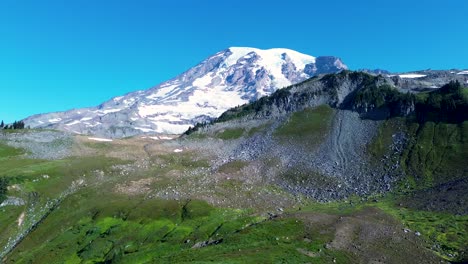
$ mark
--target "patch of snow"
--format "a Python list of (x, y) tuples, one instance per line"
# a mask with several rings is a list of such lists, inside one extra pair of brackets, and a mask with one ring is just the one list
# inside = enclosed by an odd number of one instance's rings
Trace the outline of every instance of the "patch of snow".
[(175, 153), (179, 153), (183, 151), (182, 149), (175, 149), (174, 151)]
[(204, 76), (195, 80), (193, 83), (193, 86), (200, 87), (205, 87), (209, 86), (212, 82), (212, 77), (207, 74), (207, 75)]
[(426, 76), (427, 75), (419, 74), (403, 74), (398, 76), (401, 78), (421, 78)]
[(81, 123), (80, 121), (76, 120), (70, 123), (66, 124), (66, 126), (70, 126)]
[(178, 85), (163, 85), (158, 88), (155, 93), (153, 93), (146, 97), (148, 99), (154, 100), (160, 98), (166, 97), (167, 96), (172, 92), (178, 88), (180, 88), (180, 86)]
[(87, 123), (83, 123), (88, 127), (95, 127), (102, 124), (103, 123), (97, 122), (93, 124), (86, 122)]
[(82, 121), (88, 121), (94, 118), (90, 117), (85, 117), (79, 120)]
[(93, 137), (89, 137), (88, 139), (96, 141), (105, 142), (110, 142), (114, 141), (112, 139), (98, 138)]
[(456, 73), (459, 75), (468, 75), (468, 71), (462, 71), (460, 72)]
[(154, 122), (154, 123), (157, 127), (157, 128), (155, 132), (161, 134), (181, 134), (185, 132), (190, 126), (189, 124), (174, 124), (167, 122), (162, 121)]
[(174, 139), (172, 137), (162, 136), (156, 136), (152, 137), (148, 137), (155, 140), (170, 140)]
[(101, 110), (98, 112), (105, 114), (107, 114), (121, 111), (121, 109), (107, 109), (105, 110)]
[(140, 130), (146, 133), (149, 132), (155, 132), (155, 130), (154, 129), (139, 127), (135, 127), (135, 129)]
[(127, 106), (131, 105), (135, 100), (134, 98), (129, 98), (131, 99), (127, 99), (122, 102)]
[(224, 86), (218, 86), (208, 91), (201, 89), (196, 89), (188, 99), (188, 101), (179, 101), (176, 107), (174, 105), (165, 103), (166, 104), (150, 105), (140, 105), (138, 108), (139, 115), (144, 118), (151, 117), (150, 121), (178, 121), (182, 119), (192, 119), (202, 115), (211, 116), (219, 116), (226, 110), (231, 107), (244, 104), (248, 102), (248, 100), (242, 99), (240, 94), (236, 91), (226, 91)]
[(61, 121), (63, 119), (59, 118), (55, 118), (53, 119), (49, 119), (48, 122), (52, 123), (56, 123)]

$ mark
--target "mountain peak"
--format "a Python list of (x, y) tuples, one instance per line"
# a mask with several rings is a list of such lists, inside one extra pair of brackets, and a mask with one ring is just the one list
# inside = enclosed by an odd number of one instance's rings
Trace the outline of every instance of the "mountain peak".
[(253, 52), (265, 60), (272, 60), (270, 62), (275, 59), (280, 61), (284, 60), (285, 54), (294, 62), (298, 64), (298, 68), (304, 68), (306, 64), (315, 63), (315, 57), (298, 52), (294, 50), (283, 48), (260, 49), (256, 48), (248, 47), (231, 47), (226, 50), (231, 53), (229, 60), (232, 61), (236, 61), (243, 57), (247, 56)]
[(285, 48), (260, 49), (248, 47), (231, 47), (213, 55), (182, 74), (174, 78), (147, 90), (130, 93), (126, 95), (114, 98), (96, 107), (73, 110), (65, 112), (38, 115), (25, 119), (25, 123), (33, 128), (52, 128), (82, 134), (90, 134), (109, 137), (122, 137), (148, 133), (157, 134), (179, 134), (198, 122), (204, 122), (217, 117), (229, 108), (244, 104), (270, 94), (279, 89), (304, 80), (318, 74), (335, 72), (348, 68), (337, 57), (315, 57)]

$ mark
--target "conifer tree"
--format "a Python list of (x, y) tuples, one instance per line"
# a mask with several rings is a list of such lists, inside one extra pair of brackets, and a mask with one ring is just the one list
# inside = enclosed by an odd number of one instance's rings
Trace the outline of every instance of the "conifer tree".
[(2, 203), (6, 198), (8, 183), (8, 182), (7, 178), (3, 177), (0, 177), (0, 203)]

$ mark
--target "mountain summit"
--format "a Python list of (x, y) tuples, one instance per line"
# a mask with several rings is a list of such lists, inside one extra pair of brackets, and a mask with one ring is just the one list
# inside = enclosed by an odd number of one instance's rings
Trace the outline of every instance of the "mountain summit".
[(244, 104), (270, 94), (279, 89), (307, 79), (318, 74), (337, 72), (348, 68), (339, 58), (330, 56), (315, 57), (287, 49), (278, 48), (265, 50), (243, 47), (232, 47), (215, 54), (175, 78), (147, 90), (133, 92), (120, 97), (116, 97), (96, 107), (77, 109), (68, 111), (36, 115), (25, 119), (25, 123), (33, 128), (52, 128), (82, 134), (91, 134), (110, 137), (123, 137), (146, 133), (159, 134), (179, 134), (198, 122), (203, 122), (217, 117), (229, 108)]

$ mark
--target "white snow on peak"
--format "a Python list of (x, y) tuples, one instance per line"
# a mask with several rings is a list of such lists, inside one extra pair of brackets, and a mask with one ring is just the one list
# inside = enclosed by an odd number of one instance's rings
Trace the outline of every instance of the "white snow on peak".
[(467, 71), (463, 71), (456, 73), (459, 75), (468, 75), (468, 70)]
[(398, 76), (401, 78), (421, 78), (426, 76), (427, 75), (419, 74), (402, 74)]
[(297, 70), (303, 70), (306, 64), (315, 63), (316, 58), (312, 56), (308, 55), (292, 50), (284, 48), (276, 48), (268, 49), (264, 50), (255, 48), (247, 47), (230, 47), (229, 49), (232, 53), (225, 61), (226, 66), (229, 67), (237, 63), (240, 58), (246, 57), (249, 53), (253, 52), (260, 56), (263, 61), (266, 65), (273, 66), (267, 63), (273, 63), (273, 65), (278, 66), (279, 63), (280, 67), (284, 62), (282, 54), (287, 54), (288, 56), (296, 66)]
[(283, 74), (282, 67), (286, 62), (283, 54), (286, 54), (295, 66), (297, 71), (303, 71), (306, 65), (311, 63), (315, 63), (316, 59), (315, 57), (297, 52), (293, 50), (282, 48), (276, 48), (263, 50), (261, 49), (246, 47), (232, 47), (228, 49), (231, 53), (224, 61), (224, 67), (229, 68), (236, 64), (242, 58), (250, 58), (250, 53), (255, 53), (259, 58), (258, 62), (256, 62), (258, 68), (265, 68), (274, 78), (272, 85), (276, 87), (281, 88), (291, 85), (291, 81), (286, 78)]

